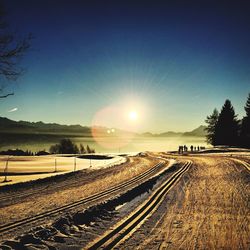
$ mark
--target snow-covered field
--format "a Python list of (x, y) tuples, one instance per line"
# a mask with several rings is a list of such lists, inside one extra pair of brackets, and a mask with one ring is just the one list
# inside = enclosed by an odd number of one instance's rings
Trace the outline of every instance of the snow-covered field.
[(105, 168), (120, 164), (126, 162), (126, 157), (120, 156), (114, 154), (110, 155), (104, 154), (104, 156), (110, 156), (110, 159), (83, 159), (70, 156), (57, 156), (53, 155), (43, 156), (10, 156), (8, 163), (8, 173), (7, 180), (11, 180), (11, 182), (3, 182), (5, 176), (4, 172), (6, 167), (6, 162), (9, 156), (0, 156), (0, 186), (21, 182), (33, 180), (43, 178), (76, 170), (86, 169), (89, 168), (94, 169)]

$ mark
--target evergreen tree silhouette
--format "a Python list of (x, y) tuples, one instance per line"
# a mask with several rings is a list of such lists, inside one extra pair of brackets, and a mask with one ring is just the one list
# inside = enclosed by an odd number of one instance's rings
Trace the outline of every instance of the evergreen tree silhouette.
[(87, 145), (86, 149), (87, 153), (91, 153), (91, 150), (89, 146)]
[(79, 150), (81, 154), (85, 154), (86, 152), (85, 148), (84, 147), (81, 143), (80, 145)]
[(223, 106), (218, 118), (218, 121), (215, 128), (215, 145), (219, 145), (236, 146), (238, 142), (238, 129), (239, 127), (237, 117), (235, 114), (235, 112), (230, 100), (226, 100), (224, 105)]
[(250, 148), (250, 93), (249, 93), (247, 101), (245, 107), (246, 115), (247, 116), (243, 117), (242, 121), (240, 137), (240, 146), (246, 147)]
[(50, 153), (55, 154), (78, 154), (79, 152), (78, 146), (75, 144), (69, 139), (62, 139), (59, 144), (52, 145), (50, 148)]
[(218, 118), (219, 114), (217, 109), (214, 109), (213, 113), (209, 116), (207, 116), (207, 119), (205, 121), (208, 125), (205, 129), (207, 133), (206, 138), (207, 142), (212, 145), (215, 145), (216, 140), (215, 135), (215, 128), (218, 121)]

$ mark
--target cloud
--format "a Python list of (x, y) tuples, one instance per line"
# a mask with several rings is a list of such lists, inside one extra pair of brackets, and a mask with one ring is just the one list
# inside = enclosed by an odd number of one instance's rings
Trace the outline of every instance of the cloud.
[(9, 113), (17, 111), (19, 109), (16, 107), (14, 108), (9, 110), (6, 112), (11, 112)]

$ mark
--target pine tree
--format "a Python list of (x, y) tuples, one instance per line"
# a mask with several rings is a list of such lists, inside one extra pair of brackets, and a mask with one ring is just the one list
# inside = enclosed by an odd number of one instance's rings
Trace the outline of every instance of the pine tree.
[(242, 119), (241, 131), (240, 138), (240, 146), (246, 147), (250, 148), (250, 94), (249, 92), (248, 98), (246, 104), (244, 108), (246, 112), (246, 116)]
[(91, 153), (91, 150), (89, 146), (87, 145), (86, 149), (87, 153)]
[(215, 139), (215, 145), (219, 145), (236, 146), (238, 142), (238, 127), (239, 129), (237, 117), (235, 114), (235, 112), (230, 100), (226, 100), (219, 115), (217, 123), (215, 129), (215, 135), (214, 133)]
[(248, 95), (247, 103), (246, 101), (246, 106), (244, 108), (246, 112), (246, 116), (249, 117), (250, 117), (250, 92)]
[(219, 114), (217, 110), (218, 109), (214, 109), (213, 113), (209, 116), (207, 116), (207, 119), (205, 121), (208, 125), (205, 129), (207, 133), (206, 138), (207, 142), (212, 145), (215, 145), (215, 129), (218, 119)]
[(81, 144), (80, 143), (80, 148), (79, 149), (81, 154), (85, 154), (86, 152), (86, 151), (83, 145)]
[(78, 154), (79, 152), (78, 146), (69, 139), (62, 139), (59, 144), (52, 145), (49, 150), (51, 154)]

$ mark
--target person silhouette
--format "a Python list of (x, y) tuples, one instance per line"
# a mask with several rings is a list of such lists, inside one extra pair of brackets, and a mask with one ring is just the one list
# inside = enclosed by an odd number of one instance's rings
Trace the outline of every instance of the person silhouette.
[(193, 145), (190, 146), (191, 152), (193, 152)]

